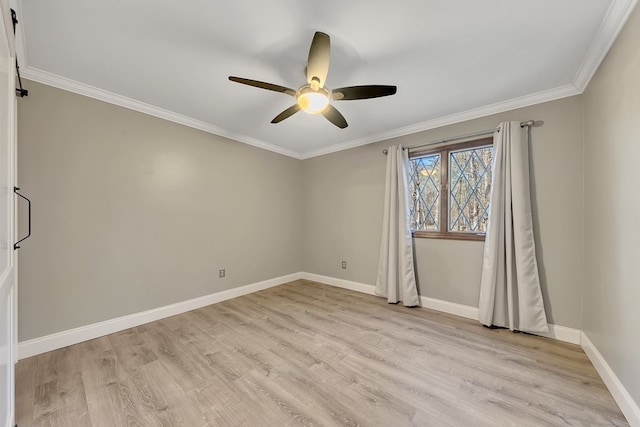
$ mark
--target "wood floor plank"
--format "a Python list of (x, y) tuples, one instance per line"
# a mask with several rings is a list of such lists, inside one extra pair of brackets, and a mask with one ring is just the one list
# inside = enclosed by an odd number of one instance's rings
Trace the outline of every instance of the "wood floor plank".
[(17, 380), (15, 386), (16, 412), (16, 419), (23, 420), (31, 425), (33, 421), (33, 405), (35, 389), (35, 372), (37, 367), (38, 357), (34, 356), (20, 361), (16, 366), (16, 376)]
[(390, 304), (380, 298), (302, 280), (244, 296), (20, 361), (17, 367), (17, 421), (20, 426), (190, 426), (508, 426), (549, 426), (628, 425), (593, 366), (579, 346), (521, 333), (486, 328), (473, 321), (435, 311)]
[(158, 424), (154, 422), (154, 417), (150, 416), (139, 393), (129, 373), (119, 359), (108, 337), (102, 337), (78, 345), (85, 350), (80, 355), (82, 367), (82, 380), (84, 385), (88, 410), (90, 417), (90, 425), (95, 427), (110, 426), (153, 426)]

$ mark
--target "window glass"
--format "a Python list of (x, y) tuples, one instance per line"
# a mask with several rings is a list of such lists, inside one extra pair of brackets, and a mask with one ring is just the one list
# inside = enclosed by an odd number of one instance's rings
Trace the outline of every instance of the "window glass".
[(486, 232), (491, 184), (491, 168), (493, 153), (492, 146), (476, 148), (450, 152), (449, 159), (449, 218), (448, 222), (449, 231), (460, 232)]
[(410, 184), (409, 199), (411, 215), (411, 226), (412, 230), (436, 231), (440, 230), (440, 195), (441, 167), (440, 154), (426, 156), (410, 160)]
[(492, 173), (493, 150), (492, 139), (486, 138), (481, 140), (466, 142), (420, 153), (410, 153), (409, 172), (409, 194), (410, 224), (415, 237), (483, 239), (487, 229)]

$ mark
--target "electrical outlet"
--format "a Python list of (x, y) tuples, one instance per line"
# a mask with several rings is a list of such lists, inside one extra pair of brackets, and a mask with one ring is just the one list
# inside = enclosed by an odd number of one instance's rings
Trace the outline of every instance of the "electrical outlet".
[(346, 261), (342, 261), (342, 269), (346, 269), (347, 267), (347, 263)]
[(225, 269), (220, 269), (219, 272), (219, 278), (224, 278), (226, 274), (226, 273)]

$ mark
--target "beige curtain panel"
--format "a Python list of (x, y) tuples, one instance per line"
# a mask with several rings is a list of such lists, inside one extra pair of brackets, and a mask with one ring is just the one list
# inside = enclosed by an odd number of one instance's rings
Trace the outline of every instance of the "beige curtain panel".
[(529, 183), (528, 130), (520, 127), (520, 122), (502, 122), (494, 135), (494, 159), (488, 228), (485, 241), (479, 304), (479, 320), (483, 325), (506, 327), (510, 329), (528, 332), (549, 332), (541, 289), (537, 262), (536, 258)]
[(420, 303), (416, 285), (413, 255), (413, 245), (410, 224), (408, 200), (408, 188), (409, 182), (408, 171), (409, 167), (408, 152), (400, 146), (393, 146), (388, 149), (385, 189), (384, 214), (381, 246), (375, 293), (379, 296), (386, 297), (389, 303), (403, 302), (404, 306), (416, 306)]

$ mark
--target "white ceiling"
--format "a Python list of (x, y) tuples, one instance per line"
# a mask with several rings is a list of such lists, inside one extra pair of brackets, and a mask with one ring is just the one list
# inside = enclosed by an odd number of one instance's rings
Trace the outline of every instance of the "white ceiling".
[[(124, 106), (298, 158), (305, 158), (514, 108), (581, 93), (614, 40), (637, 0), (402, 0), (326, 0), (318, 3), (305, 0), (239, 0), (229, 1), (183, 0), (13, 0), (13, 6), (19, 14), (18, 57), (24, 77)], [(296, 88), (305, 83), (304, 68), (314, 31), (324, 31), (332, 37), (331, 65), (326, 84), (329, 88), (365, 84), (391, 84), (399, 87), (396, 96), (368, 100), (333, 102), (350, 124), (342, 131), (322, 117), (301, 112), (278, 124), (270, 124), (271, 119), (294, 102), (292, 97), (230, 82), (226, 77), (234, 75)]]

